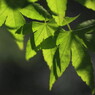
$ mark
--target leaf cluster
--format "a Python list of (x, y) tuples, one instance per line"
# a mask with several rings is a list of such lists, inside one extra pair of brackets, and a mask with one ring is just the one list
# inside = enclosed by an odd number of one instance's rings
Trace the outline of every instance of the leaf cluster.
[[(94, 93), (94, 83), (93, 68), (91, 59), (89, 54), (88, 51), (92, 51), (95, 52), (95, 19), (86, 21), (82, 23), (79, 24), (75, 29), (71, 29), (70, 25), (68, 25), (80, 16), (72, 17), (67, 17), (66, 14), (68, 0), (45, 0), (46, 3), (49, 10), (45, 9), (42, 5), (39, 4), (38, 0), (0, 0), (0, 26), (1, 26), (5, 25), (7, 29), (13, 36), (16, 42), (21, 49), (23, 49), (24, 37), (26, 35), (30, 35), (26, 47), (26, 51), (25, 55), (27, 60), (28, 60), (37, 54), (38, 51), (42, 51), (44, 59), (46, 62), (50, 70), (49, 88), (50, 90), (57, 79), (62, 76), (66, 69), (69, 65), (71, 62), (77, 74), (91, 89), (92, 93)], [(95, 12), (95, 1), (93, 0), (75, 0), (80, 3), (86, 7), (91, 9)], [(63, 26), (67, 26), (68, 30), (64, 30)], [(31, 21), (27, 23), (27, 19), (31, 19)]]

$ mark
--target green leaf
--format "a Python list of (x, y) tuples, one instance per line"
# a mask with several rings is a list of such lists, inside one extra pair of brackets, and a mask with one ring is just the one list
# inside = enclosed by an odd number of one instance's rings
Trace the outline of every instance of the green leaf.
[(24, 8), (20, 9), (20, 12), (25, 16), (32, 19), (41, 20), (49, 20), (47, 19), (51, 18), (50, 14), (40, 5), (36, 3), (33, 3), (29, 5)]
[(5, 14), (9, 13), (7, 11), (7, 7), (4, 2), (3, 0), (0, 0), (0, 25), (1, 27), (4, 22), (5, 22), (7, 15)]
[[(66, 32), (65, 35), (63, 30), (62, 29), (63, 35), (64, 34), (61, 39), (62, 40), (57, 50), (56, 51), (56, 52), (53, 59), (53, 64), (51, 68), (50, 76), (50, 80), (49, 85), (50, 83), (49, 88), (51, 89), (53, 85), (58, 78), (62, 76), (63, 73), (69, 65), (70, 61), (70, 54), (71, 56), (70, 51), (71, 41), (72, 37), (70, 36), (72, 36), (70, 30), (69, 32), (65, 31)], [(59, 35), (60, 36), (62, 35), (62, 33), (59, 33)], [(59, 37), (58, 38), (57, 40), (59, 40), (60, 37)], [(65, 37), (66, 36), (68, 37)]]
[(78, 75), (79, 76), (80, 76), (83, 81), (90, 87), (93, 92), (94, 88), (94, 82), (93, 69), (90, 57), (87, 52), (83, 45), (82, 45), (76, 37), (75, 36), (72, 42), (72, 48), (71, 46), (72, 52), (72, 64), (74, 67)]
[(78, 25), (74, 31), (81, 39), (83, 39), (84, 42), (89, 50), (91, 50), (95, 52), (95, 20), (93, 19), (91, 20), (89, 20), (82, 23)]
[(38, 46), (43, 42), (41, 41), (43, 41), (49, 37), (52, 36), (54, 36), (54, 34), (58, 26), (57, 26), (55, 22), (51, 21), (50, 22), (42, 23), (42, 24), (41, 26), (40, 21), (38, 25), (40, 25), (40, 27), (37, 27), (37, 31), (34, 33), (34, 37), (35, 45)]
[(82, 80), (86, 82), (86, 83), (91, 89), (93, 93), (94, 89), (94, 84), (93, 69), (91, 62), (90, 56), (88, 54), (86, 49), (83, 45), (83, 44), (78, 37), (73, 31), (67, 31), (61, 30), (58, 36), (57, 41), (58, 49), (56, 51), (55, 55), (52, 56), (54, 56), (53, 59), (53, 65), (51, 67), (50, 78), (49, 89), (50, 87), (50, 91), (52, 87), (55, 82), (63, 73), (69, 65), (71, 58), (71, 49), (72, 51), (72, 64), (74, 67), (77, 73), (81, 78)]
[(70, 31), (66, 31), (62, 29), (61, 31), (60, 29), (60, 32), (57, 38), (56, 44), (58, 45), (62, 43), (63, 43), (64, 38), (65, 39), (67, 39), (68, 36)]
[(78, 18), (79, 16), (80, 15), (73, 17), (64, 17), (62, 24), (62, 26), (64, 26), (72, 22)]
[(32, 24), (32, 29), (34, 33), (36, 31), (39, 30), (39, 28), (44, 24), (39, 22), (33, 21)]
[(19, 11), (17, 10), (11, 10), (11, 9), (7, 11), (9, 12), (6, 19), (5, 25), (9, 27), (17, 28), (21, 26), (25, 23), (25, 21), (23, 17)]
[(58, 15), (55, 16), (54, 14), (53, 17), (54, 17), (56, 22), (57, 22), (57, 24), (62, 26), (62, 23), (65, 16), (65, 13), (67, 4), (67, 0), (46, 0), (50, 9), (56, 14)]
[(32, 29), (31, 25), (32, 27), (32, 22), (28, 23), (25, 24), (16, 31), (18, 32), (22, 32), (23, 35), (27, 35), (33, 32)]
[(18, 31), (15, 29), (13, 29), (9, 31), (13, 37), (16, 43), (21, 50), (25, 49), (24, 48), (24, 36), (21, 32), (21, 30), (19, 33), (15, 31)]
[(25, 57), (26, 55), (26, 60), (28, 60), (34, 56), (35, 54), (36, 56), (36, 52), (37, 51), (33, 50), (31, 43), (31, 41), (29, 39), (26, 46), (26, 52)]
[(54, 48), (56, 45), (55, 38), (53, 37), (56, 30), (58, 26), (57, 25), (54, 21), (45, 22), (47, 23), (33, 21), (33, 22), (25, 24), (23, 27), (21, 27), (19, 31), (22, 31), (23, 34), (30, 34), (31, 36), (32, 41), (31, 46), (32, 44), (32, 49), (38, 51), (40, 49), (47, 49)]
[(56, 47), (56, 37), (51, 36), (46, 39), (42, 41), (42, 42), (38, 47), (42, 49), (51, 49)]
[(43, 49), (42, 52), (43, 50), (43, 55), (44, 59), (47, 63), (47, 64), (49, 67), (50, 70), (53, 64), (53, 58), (55, 54), (56, 50), (56, 48), (52, 48), (50, 49)]
[(7, 12), (5, 8), (3, 11), (1, 9), (0, 14), (0, 26), (2, 26), (2, 23), (3, 25), (6, 19), (7, 15), (6, 16)]
[[(95, 25), (95, 19), (90, 19), (92, 20), (88, 20), (81, 23), (75, 28), (76, 30), (74, 31), (79, 30), (77, 31), (81, 30), (79, 31), (83, 30), (91, 28), (90, 29)], [(85, 30), (84, 32), (86, 32)]]
[(28, 2), (35, 2), (39, 0), (37, 0), (28, 0)]
[(86, 7), (95, 11), (95, 0), (75, 0), (77, 1)]
[(8, 27), (17, 28), (21, 26), (25, 23), (25, 20), (21, 14), (17, 9), (13, 9), (8, 6), (5, 1), (6, 0), (1, 0), (0, 3), (0, 25), (1, 27), (3, 23), (4, 25), (4, 21), (5, 23)]

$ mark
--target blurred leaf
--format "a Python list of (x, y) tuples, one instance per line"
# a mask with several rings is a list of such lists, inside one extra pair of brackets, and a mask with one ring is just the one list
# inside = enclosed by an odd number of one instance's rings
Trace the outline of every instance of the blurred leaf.
[(37, 0), (27, 0), (30, 2), (35, 2), (39, 0)]
[(77, 1), (86, 7), (95, 11), (95, 0), (75, 0)]
[(32, 19), (41, 20), (49, 20), (47, 19), (51, 18), (50, 14), (40, 5), (36, 3), (33, 3), (29, 5), (24, 8), (20, 9), (20, 12), (25, 16)]
[(25, 57), (26, 55), (26, 60), (28, 60), (34, 56), (35, 54), (36, 56), (36, 51), (32, 49), (31, 42), (29, 39), (26, 46), (26, 52)]
[(21, 26), (25, 23), (25, 21), (23, 17), (20, 12), (16, 9), (15, 10), (11, 8), (6, 4), (5, 0), (1, 0), (0, 3), (0, 25), (1, 27), (3, 23), (4, 25), (4, 21), (5, 23), (8, 27), (17, 28)]
[(29, 34), (33, 32), (32, 29), (31, 25), (32, 27), (32, 22), (28, 23), (25, 24), (16, 31), (18, 32), (22, 32), (23, 35), (25, 35)]
[(6, 23), (5, 21), (6, 26), (10, 27), (17, 28), (23, 25), (24, 25), (25, 21), (23, 17), (19, 11), (17, 10), (10, 10), (12, 9), (8, 10), (8, 15), (6, 19)]
[(57, 22), (57, 24), (62, 26), (63, 20), (65, 16), (65, 13), (67, 4), (67, 0), (46, 0), (50, 9), (56, 14), (58, 15), (55, 16), (54, 14), (53, 17), (54, 17), (56, 22)]
[[(52, 17), (50, 15), (42, 6), (38, 5), (40, 4), (35, 3), (27, 4), (29, 5), (25, 4), (27, 5), (23, 7), (21, 7), (18, 5), (17, 4), (21, 2), (15, 0), (14, 3), (15, 1), (16, 5), (15, 3), (16, 7), (15, 9), (13, 5), (12, 6), (13, 2), (14, 1), (9, 0), (9, 2), (6, 0), (1, 0), (0, 3), (0, 25), (1, 27), (3, 23), (4, 24), (5, 21), (5, 25), (8, 27), (13, 28), (17, 28), (17, 29), (24, 25), (25, 24), (25, 20), (23, 16), (22, 15), (22, 14), (27, 17), (34, 19), (41, 20), (45, 20)], [(24, 0), (23, 3), (27, 1), (25, 0)]]
[(95, 53), (95, 20), (93, 19), (94, 20), (89, 20), (82, 23), (78, 25), (74, 31), (82, 40), (83, 38), (84, 43), (87, 45), (88, 49), (94, 51)]
[[(18, 45), (18, 47), (22, 50), (24, 49), (24, 36), (21, 31), (17, 31), (17, 29), (13, 29), (9, 31), (11, 33), (17, 45)], [(17, 31), (17, 32), (16, 31)]]

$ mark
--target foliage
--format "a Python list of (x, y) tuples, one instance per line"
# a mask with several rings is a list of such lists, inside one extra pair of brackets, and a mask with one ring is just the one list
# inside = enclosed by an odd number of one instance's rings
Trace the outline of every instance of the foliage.
[[(20, 48), (23, 49), (24, 36), (30, 34), (28, 42), (27, 40), (26, 51), (26, 59), (28, 60), (38, 53), (38, 51), (41, 50), (43, 54), (44, 59), (49, 67), (50, 71), (49, 88), (51, 90), (53, 85), (58, 78), (61, 77), (64, 72), (71, 62), (73, 67), (74, 67), (77, 74), (91, 89), (92, 93), (94, 93), (94, 80), (92, 63), (88, 51), (93, 50), (91, 51), (95, 52), (95, 20), (89, 20), (84, 22), (80, 24), (74, 29), (72, 30), (69, 24), (79, 17), (78, 16), (74, 17), (66, 17), (67, 3), (69, 2), (66, 0), (46, 0), (47, 5), (48, 9), (43, 8), (43, 6), (39, 4), (38, 0), (0, 0), (0, 26), (1, 26), (5, 25), (9, 32), (12, 34)], [(75, 0), (77, 1), (86, 7), (91, 9), (95, 12), (95, 1), (93, 0)], [(26, 20), (27, 18), (32, 20), (31, 22), (27, 22)], [(68, 30), (64, 30), (63, 26), (67, 26)]]

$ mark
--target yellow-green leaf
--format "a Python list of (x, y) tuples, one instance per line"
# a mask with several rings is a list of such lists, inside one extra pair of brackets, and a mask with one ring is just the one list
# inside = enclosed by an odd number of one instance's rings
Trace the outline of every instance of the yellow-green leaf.
[(94, 87), (94, 81), (93, 70), (92, 63), (90, 57), (87, 52), (86, 50), (80, 42), (79, 40), (78, 42), (78, 40), (75, 36), (72, 42), (72, 48), (71, 46), (72, 52), (72, 64), (74, 67), (78, 75), (79, 76), (80, 76), (83, 81), (91, 88), (91, 89), (93, 93)]
[(67, 4), (67, 0), (46, 0), (50, 9), (57, 15), (53, 15), (53, 17), (54, 17), (56, 22), (57, 22), (58, 25), (62, 25), (63, 20), (65, 16), (65, 13)]
[[(70, 31), (68, 33), (67, 30), (65, 34), (64, 34), (64, 30), (63, 33), (64, 35), (62, 37), (61, 41), (62, 39), (62, 41), (59, 46), (58, 49), (57, 49), (55, 54), (53, 58), (53, 64), (51, 68), (50, 75), (49, 89), (51, 89), (53, 85), (59, 77), (61, 77), (64, 72), (69, 65), (70, 61), (70, 55), (71, 57), (70, 49), (71, 45), (72, 35)], [(61, 32), (59, 35), (60, 36), (61, 35), (63, 34)], [(59, 37), (58, 38), (57, 40), (59, 40)]]
[(43, 49), (42, 52), (43, 50), (43, 55), (44, 59), (47, 63), (49, 67), (50, 70), (53, 64), (53, 61), (54, 55), (56, 51), (56, 48), (51, 48), (53, 49)]
[(26, 52), (25, 57), (26, 55), (26, 60), (28, 60), (34, 56), (35, 54), (36, 56), (36, 51), (33, 50), (31, 45), (31, 41), (29, 39), (26, 46)]

